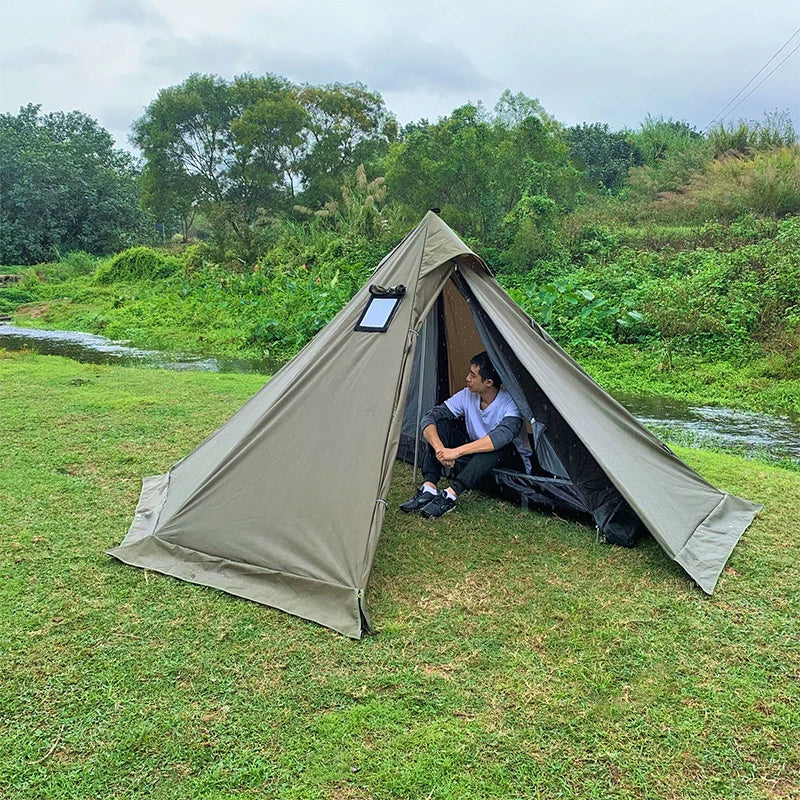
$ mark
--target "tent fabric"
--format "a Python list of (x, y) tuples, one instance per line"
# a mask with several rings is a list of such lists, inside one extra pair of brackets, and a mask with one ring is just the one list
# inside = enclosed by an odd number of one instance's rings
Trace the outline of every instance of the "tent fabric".
[[(710, 593), (727, 558), (759, 507), (719, 491), (686, 466), (604, 392), (566, 354), (500, 290), (483, 262), (432, 211), (378, 266), (371, 279), (344, 309), (291, 361), (221, 427), (164, 475), (146, 478), (131, 528), (121, 544), (107, 552), (121, 561), (229, 592), (319, 623), (356, 639), (371, 629), (364, 598), (384, 518), (387, 492), (401, 437), (406, 441), (432, 399), (467, 368), (451, 363), (464, 355), (456, 340), (470, 342), (466, 359), (482, 348), (491, 326), (493, 347), (513, 354), (513, 367), (524, 371), (517, 382), (535, 418), (533, 429), (544, 443), (540, 449), (564, 475), (552, 475), (556, 492), (595, 513), (602, 505), (572, 474), (590, 474), (603, 491), (624, 499), (669, 555)], [(402, 286), (407, 289), (387, 332), (354, 331), (374, 286)], [(571, 470), (570, 452), (584, 454), (596, 472)], [(466, 296), (451, 279), (454, 275), (468, 287)], [(491, 321), (482, 332), (475, 318)]]
[[(598, 385), (551, 339), (516, 306), (492, 279), (488, 280), (479, 273), (465, 270), (464, 277), (481, 307), (496, 325), (499, 332), (562, 416), (667, 554), (681, 564), (706, 593), (712, 593), (727, 558), (747, 525), (740, 527), (746, 516), (748, 524), (761, 507), (737, 498), (733, 499), (716, 489), (685, 464)], [(723, 534), (725, 545), (720, 547), (719, 534)]]

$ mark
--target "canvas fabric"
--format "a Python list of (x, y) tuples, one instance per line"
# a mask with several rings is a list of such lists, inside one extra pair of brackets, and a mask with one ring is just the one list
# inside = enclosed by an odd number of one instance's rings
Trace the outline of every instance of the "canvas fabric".
[[(707, 592), (712, 590), (722, 565), (758, 507), (715, 489), (681, 462), (595, 384), (561, 349), (500, 290), (484, 264), (436, 214), (431, 213), (380, 263), (370, 281), (314, 339), (229, 420), (165, 474), (144, 479), (141, 497), (127, 537), (108, 553), (123, 562), (229, 592), (314, 621), (357, 639), (371, 628), (364, 598), (386, 510), (386, 499), (402, 429), (416, 424), (410, 404), (432, 396), (422, 377), (410, 393), (411, 378), (434, 351), (433, 337), (417, 349), (423, 325), (441, 295), (458, 329), (447, 333), (453, 364), (484, 349), (472, 311), (450, 278), (457, 271), (516, 358), (541, 386), (541, 401), (552, 405), (549, 432), (559, 420), (570, 427), (664, 548)], [(370, 285), (403, 286), (408, 290), (385, 334), (353, 330), (368, 300)]]

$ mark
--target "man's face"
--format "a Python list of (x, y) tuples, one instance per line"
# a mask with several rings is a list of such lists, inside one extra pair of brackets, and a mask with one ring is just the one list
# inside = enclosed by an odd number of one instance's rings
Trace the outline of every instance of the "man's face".
[(490, 380), (488, 381), (484, 381), (480, 374), (478, 366), (474, 364), (470, 364), (470, 369), (466, 378), (467, 387), (471, 392), (480, 394), (490, 387), (494, 383)]

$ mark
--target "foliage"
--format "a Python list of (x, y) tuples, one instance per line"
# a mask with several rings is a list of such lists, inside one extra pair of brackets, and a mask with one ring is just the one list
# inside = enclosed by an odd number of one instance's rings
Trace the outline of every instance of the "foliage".
[(143, 237), (147, 219), (140, 210), (132, 160), (129, 154), (114, 148), (111, 135), (93, 119), (80, 112), (41, 114), (41, 106), (30, 104), (21, 108), (18, 115), (0, 114), (0, 245), (0, 263), (32, 264), (49, 260), (57, 251), (84, 250), (96, 255), (107, 254)]
[(547, 329), (557, 340), (571, 344), (580, 342), (585, 346), (590, 342), (594, 344), (614, 342), (623, 336), (623, 329), (636, 328), (643, 318), (641, 313), (627, 306), (627, 301), (617, 305), (606, 298), (597, 297), (590, 289), (576, 287), (569, 279), (558, 279), (549, 283), (536, 283), (529, 275), (524, 278), (517, 276), (502, 276), (501, 280), (512, 299), (535, 320)]
[(749, 213), (781, 217), (797, 213), (800, 208), (800, 146), (794, 145), (756, 153), (754, 157), (745, 159), (733, 155), (717, 159), (702, 172), (697, 174), (681, 189), (677, 198), (666, 196), (653, 208), (657, 213), (668, 214), (674, 205), (678, 205), (684, 217), (693, 217), (697, 220), (713, 219), (734, 220)]
[(789, 113), (777, 113), (765, 115), (763, 122), (741, 120), (735, 124), (725, 125), (722, 121), (708, 131), (707, 138), (714, 157), (718, 158), (732, 154), (751, 155), (758, 150), (768, 150), (781, 147), (788, 147), (798, 144), (798, 137)]
[(555, 247), (554, 227), (558, 217), (575, 206), (581, 195), (581, 176), (572, 164), (561, 126), (546, 114), (537, 100), (504, 92), (492, 117), (480, 106), (464, 105), (434, 124), (423, 121), (406, 126), (387, 156), (385, 167), (390, 200), (396, 205), (395, 217), (406, 225), (432, 207), (441, 209), (442, 217), (469, 240), (474, 238), (497, 255), (498, 267), (514, 270), (524, 270)]
[(686, 122), (660, 116), (655, 118), (649, 114), (637, 130), (631, 132), (632, 139), (640, 153), (645, 164), (652, 167), (674, 155), (686, 150), (703, 139), (702, 134)]
[(622, 187), (630, 169), (643, 163), (643, 157), (630, 131), (610, 131), (608, 125), (599, 123), (584, 124), (567, 129), (566, 135), (569, 145), (571, 158), (580, 165), (589, 183), (595, 188), (599, 188), (608, 192), (618, 192)]
[(25, 288), (20, 288), (13, 286), (0, 286), (0, 312), (4, 313), (15, 309), (19, 306), (33, 301), (37, 299), (35, 294)]
[(390, 149), (386, 163), (386, 178), (393, 201), (408, 209), (406, 216), (419, 218), (430, 208), (441, 208), (443, 217), (468, 236), (481, 236), (498, 225), (500, 209), (492, 190), (491, 174), (493, 165), (492, 129), (481, 108), (473, 105), (466, 105), (453, 111), (451, 115), (432, 125), (425, 121), (407, 126)]
[(543, 112), (537, 101), (506, 92), (500, 100), (495, 117), (490, 116), (479, 106), (465, 105), (433, 124), (424, 121), (407, 126), (390, 150), (386, 163), (386, 178), (391, 198), (417, 217), (430, 208), (441, 208), (442, 216), (467, 236), (479, 237), (490, 244), (500, 233), (506, 216), (523, 200), (523, 206), (516, 216), (524, 215), (532, 203), (524, 198), (543, 198), (532, 212), (536, 215), (542, 203), (563, 210), (574, 206), (578, 187), (560, 127)]
[(225, 250), (231, 248), (248, 262), (258, 257), (260, 228), (268, 218), (284, 215), (297, 200), (316, 207), (336, 196), (346, 173), (358, 164), (376, 158), (391, 134), (391, 120), (380, 96), (359, 85), (298, 86), (277, 75), (241, 75), (229, 82), (217, 76), (194, 74), (181, 84), (162, 90), (134, 126), (134, 142), (142, 149), (146, 161), (143, 174), (144, 201), (162, 219), (176, 215), (182, 217), (184, 235), (188, 230), (187, 220), (199, 209), (209, 217), (218, 247), (218, 258), (226, 261)]
[(341, 200), (331, 200), (317, 211), (301, 205), (296, 205), (295, 210), (304, 215), (326, 220), (336, 229), (355, 237), (379, 236), (385, 232), (389, 224), (382, 210), (387, 194), (385, 180), (382, 176), (368, 181), (365, 166), (360, 164), (352, 175), (347, 175), (341, 189)]
[(169, 277), (182, 268), (182, 263), (178, 258), (152, 249), (148, 247), (141, 246), (126, 250), (101, 264), (93, 276), (98, 283), (111, 283), (117, 281), (123, 281), (156, 280)]

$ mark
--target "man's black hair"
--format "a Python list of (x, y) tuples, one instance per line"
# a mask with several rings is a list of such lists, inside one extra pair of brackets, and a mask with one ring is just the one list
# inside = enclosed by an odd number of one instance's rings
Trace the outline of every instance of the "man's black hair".
[(492, 380), (496, 388), (501, 388), (502, 384), (501, 378), (495, 369), (486, 351), (483, 351), (470, 359), (470, 364), (477, 366), (481, 377), (485, 381)]

